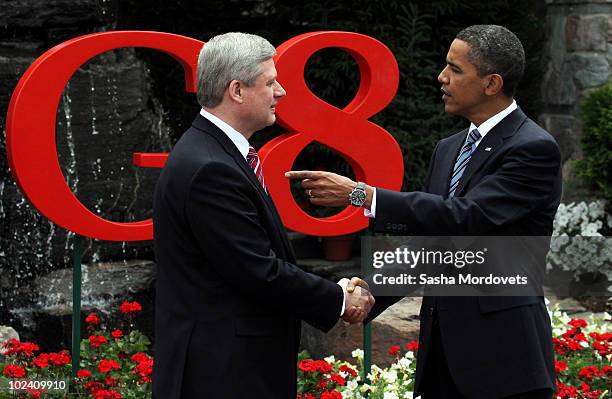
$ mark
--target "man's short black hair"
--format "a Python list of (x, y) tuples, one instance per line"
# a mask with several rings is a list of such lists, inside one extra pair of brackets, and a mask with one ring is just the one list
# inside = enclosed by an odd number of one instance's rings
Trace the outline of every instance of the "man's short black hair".
[(509, 97), (513, 96), (520, 81), (524, 73), (525, 65), (525, 55), (523, 47), (520, 41), (514, 33), (504, 27), (497, 25), (474, 25), (464, 29), (457, 34), (456, 38), (467, 43), (471, 47), (468, 56), (469, 60), (474, 64), (480, 76), (491, 74), (499, 74), (503, 80), (503, 93)]

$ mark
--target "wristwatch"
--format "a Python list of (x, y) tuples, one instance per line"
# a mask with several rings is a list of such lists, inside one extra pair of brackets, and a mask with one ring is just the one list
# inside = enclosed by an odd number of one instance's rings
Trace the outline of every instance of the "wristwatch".
[(356, 186), (349, 195), (350, 204), (357, 207), (361, 207), (365, 204), (366, 200), (366, 184), (363, 182), (358, 182)]

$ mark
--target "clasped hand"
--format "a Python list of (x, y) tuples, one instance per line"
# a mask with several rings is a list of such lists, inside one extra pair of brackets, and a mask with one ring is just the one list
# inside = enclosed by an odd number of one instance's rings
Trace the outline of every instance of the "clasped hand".
[(370, 293), (368, 284), (358, 277), (354, 277), (350, 280), (343, 278), (339, 283), (345, 292), (345, 310), (342, 319), (346, 322), (353, 324), (363, 322), (372, 308), (375, 302), (374, 298)]

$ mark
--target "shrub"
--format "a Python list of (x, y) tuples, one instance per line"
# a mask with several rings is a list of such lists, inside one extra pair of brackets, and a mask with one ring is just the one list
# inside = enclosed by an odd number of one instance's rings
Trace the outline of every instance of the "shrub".
[(590, 93), (580, 104), (579, 117), (582, 123), (582, 135), (581, 142), (584, 158), (575, 162), (576, 173), (600, 196), (608, 200), (612, 199), (612, 183), (610, 173), (612, 166), (612, 82)]

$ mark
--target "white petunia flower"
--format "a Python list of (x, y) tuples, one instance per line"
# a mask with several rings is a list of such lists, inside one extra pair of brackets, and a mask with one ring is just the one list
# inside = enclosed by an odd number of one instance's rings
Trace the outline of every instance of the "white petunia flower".
[(412, 360), (409, 359), (405, 357), (403, 357), (398, 360), (397, 364), (400, 368), (404, 370), (408, 370), (411, 364), (412, 364)]
[(398, 379), (397, 373), (395, 370), (391, 370), (389, 371), (383, 371), (382, 374), (382, 378), (387, 382), (391, 384), (394, 384), (396, 381), (397, 383), (397, 377)]

